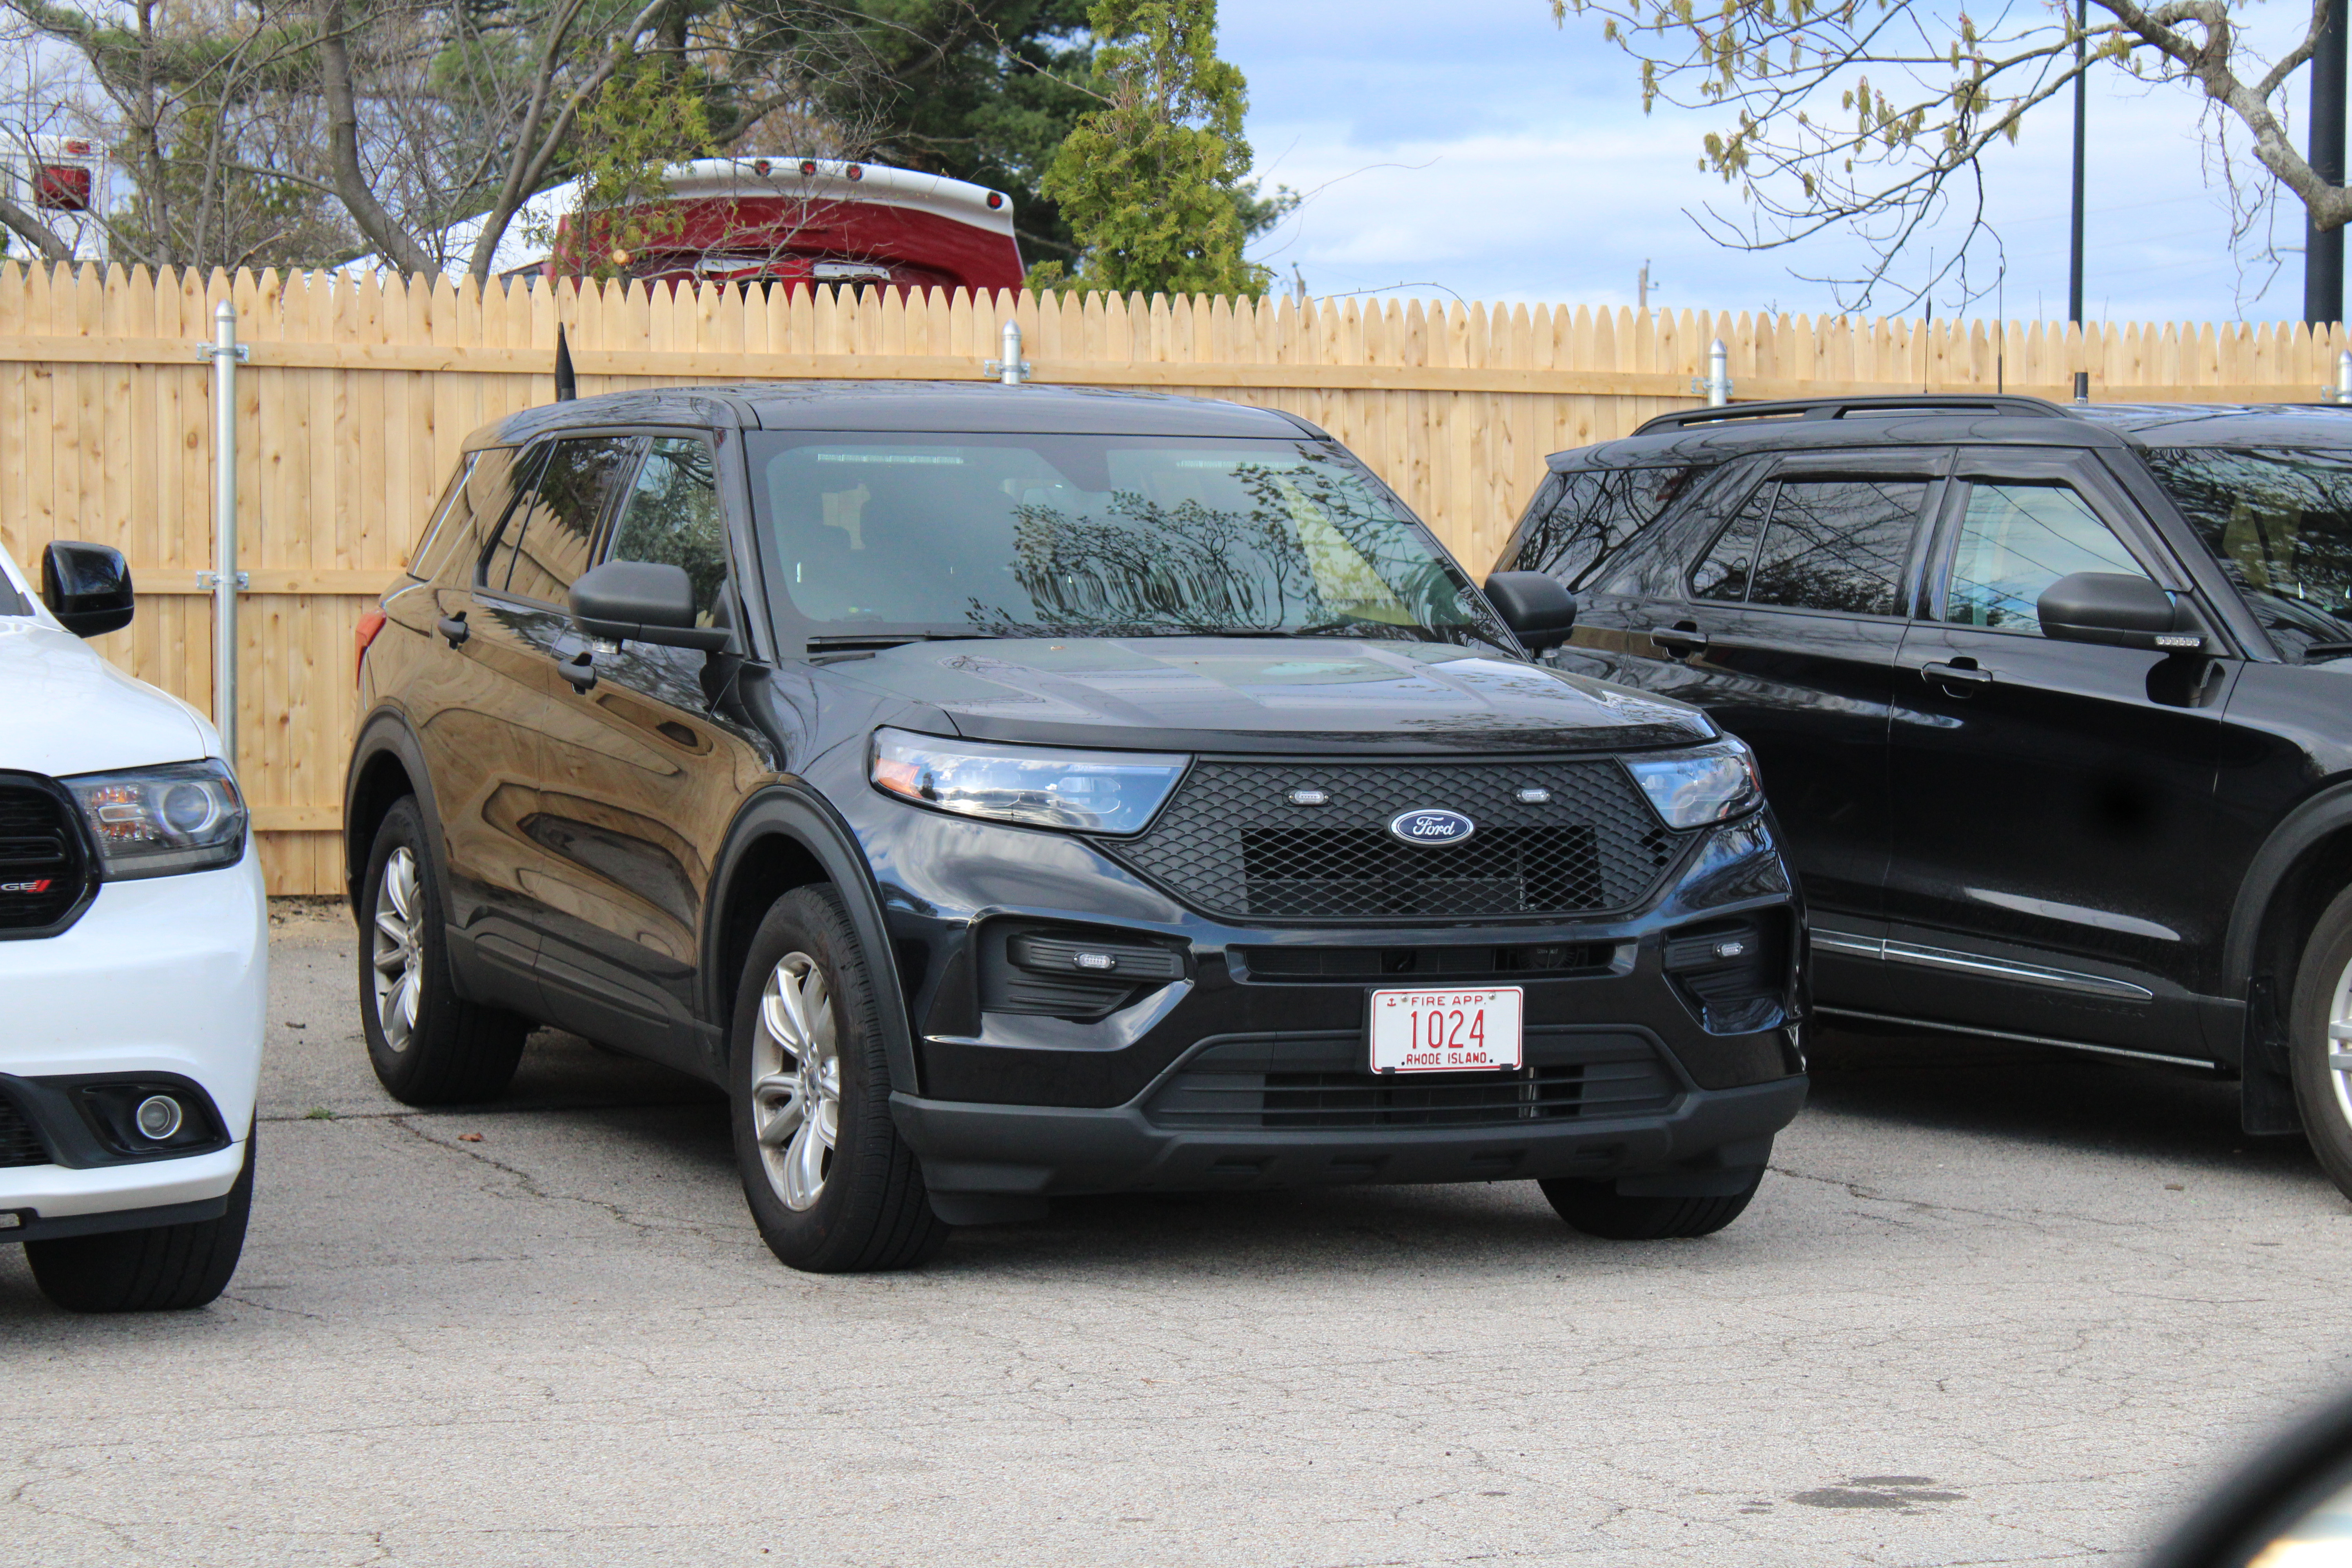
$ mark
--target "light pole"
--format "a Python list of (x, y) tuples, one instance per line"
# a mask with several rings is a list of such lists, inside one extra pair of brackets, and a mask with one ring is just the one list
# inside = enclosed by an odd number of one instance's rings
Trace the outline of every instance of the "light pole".
[[(2344, 0), (2330, 0), (2311, 62), (2309, 163), (2315, 175), (2329, 184), (2342, 184), (2345, 174), (2346, 132), (2347, 33)], [(2321, 231), (2306, 218), (2305, 318), (2311, 326), (2317, 327), (2342, 321), (2344, 234), (2340, 227)]]
[[(2087, 0), (2077, 0), (2074, 49), (2077, 70), (2074, 91), (2068, 320), (2075, 326), (2079, 338), (2084, 327), (2084, 224), (2086, 192), (2085, 161), (2086, 146), (2086, 76)], [(2079, 369), (2074, 374), (2074, 396), (2078, 403), (2088, 400), (2088, 370)]]

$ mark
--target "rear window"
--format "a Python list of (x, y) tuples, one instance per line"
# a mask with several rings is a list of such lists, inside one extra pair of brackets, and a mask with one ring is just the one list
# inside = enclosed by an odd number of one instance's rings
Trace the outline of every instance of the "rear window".
[(2158, 448), (2145, 453), (2152, 470), (2282, 652), (2291, 657), (2325, 650), (2327, 658), (2352, 652), (2352, 450), (2279, 448)]
[(1560, 485), (1547, 512), (1530, 520), (1499, 569), (1544, 571), (1559, 578), (1572, 588), (1580, 586), (1618, 551), (1667, 510), (1706, 470), (1698, 466), (1570, 470), (1555, 477)]

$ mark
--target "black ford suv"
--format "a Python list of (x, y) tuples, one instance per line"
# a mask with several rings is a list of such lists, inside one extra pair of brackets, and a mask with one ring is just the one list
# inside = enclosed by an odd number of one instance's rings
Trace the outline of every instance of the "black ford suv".
[(2310, 407), (2056, 405), (2030, 398), (1929, 396), (1737, 405), (1653, 419), (1629, 438), (1556, 455), (1501, 563), (1550, 573), (1581, 592), (1580, 616), (1559, 667), (1698, 704), (1755, 749), (1809, 902), (1821, 1014), (2006, 1036), (2237, 1077), (2248, 1131), (2306, 1133), (2325, 1169), (2352, 1194), (2352, 410)]
[(362, 628), (361, 721), (347, 787), (348, 860), (367, 1043), (381, 1080), (410, 1104), (482, 1098), (502, 1088), (533, 1025), (552, 1024), (726, 1086), (751, 1210), (781, 1259), (820, 1271), (898, 1267), (926, 1258), (952, 1226), (1032, 1215), (1052, 1194), (1534, 1178), (1571, 1226), (1609, 1237), (1700, 1235), (1736, 1217), (1801, 1100), (1801, 914), (1746, 752), (1696, 710), (1540, 668), (1522, 650), (1565, 635), (1574, 606), (1549, 578), (1498, 578), (1483, 596), (1391, 492), (1324, 433), (1289, 416), (1183, 398), (1032, 387), (771, 384), (614, 395), (528, 411), (475, 435), (402, 584)]

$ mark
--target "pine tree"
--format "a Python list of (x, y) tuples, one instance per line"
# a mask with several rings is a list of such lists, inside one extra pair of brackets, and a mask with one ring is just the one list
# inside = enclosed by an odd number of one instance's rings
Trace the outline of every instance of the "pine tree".
[[(1056, 202), (1085, 253), (1075, 285), (1120, 291), (1262, 295), (1269, 275), (1242, 257), (1256, 204), (1255, 186), (1243, 184), (1253, 156), (1241, 132), (1247, 95), (1242, 72), (1215, 55), (1215, 0), (1093, 0), (1087, 16), (1096, 38), (1096, 89), (1102, 105), (1082, 118), (1059, 148), (1040, 188)], [(1050, 265), (1033, 277), (1045, 285), (1062, 281)]]

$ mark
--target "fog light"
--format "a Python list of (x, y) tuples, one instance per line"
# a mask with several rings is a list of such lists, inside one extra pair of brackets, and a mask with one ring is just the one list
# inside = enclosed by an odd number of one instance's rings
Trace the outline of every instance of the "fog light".
[(1748, 950), (1744, 941), (1735, 939), (1717, 942), (1713, 949), (1716, 958), (1727, 960), (1741, 957)]
[(152, 1095), (141, 1101), (134, 1111), (134, 1124), (142, 1136), (156, 1142), (166, 1141), (179, 1131), (184, 1120), (182, 1107), (176, 1100), (165, 1095)]
[(1093, 952), (1081, 952), (1076, 954), (1074, 962), (1078, 968), (1095, 971), (1109, 971), (1117, 968), (1117, 959), (1113, 954)]

